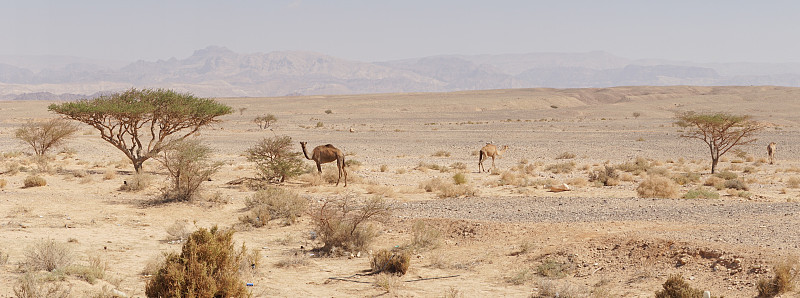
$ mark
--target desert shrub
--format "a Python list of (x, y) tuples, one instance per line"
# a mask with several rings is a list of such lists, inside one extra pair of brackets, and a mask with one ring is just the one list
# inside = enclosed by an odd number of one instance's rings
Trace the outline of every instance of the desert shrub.
[(719, 193), (713, 191), (700, 188), (692, 190), (690, 190), (682, 197), (685, 199), (719, 199)]
[(255, 117), (252, 121), (254, 123), (258, 125), (260, 129), (266, 129), (268, 128), (277, 121), (277, 118), (272, 114), (266, 114), (268, 115), (263, 115)]
[(123, 184), (120, 188), (121, 191), (134, 192), (140, 191), (147, 188), (152, 180), (151, 176), (147, 174), (142, 172), (143, 173), (134, 173), (130, 179), (125, 180)]
[(403, 251), (391, 251), (383, 249), (373, 254), (370, 264), (373, 273), (378, 273), (383, 272), (392, 273), (400, 275), (404, 275), (408, 270), (410, 263), (410, 253)]
[(666, 282), (662, 285), (663, 289), (655, 292), (655, 298), (703, 298), (703, 291), (698, 289), (693, 288), (684, 280), (682, 276), (678, 274), (679, 275), (670, 275)]
[(391, 186), (383, 185), (368, 185), (365, 189), (367, 193), (372, 194), (378, 195), (384, 197), (395, 197), (396, 195), (393, 188)]
[(78, 127), (71, 122), (61, 118), (54, 118), (49, 120), (41, 122), (29, 122), (15, 130), (15, 137), (21, 141), (29, 145), (37, 156), (41, 156), (51, 149), (63, 144), (79, 130)]
[(561, 263), (555, 260), (551, 259), (546, 259), (543, 263), (536, 267), (536, 271), (539, 275), (551, 278), (561, 278), (567, 275), (567, 272), (569, 268), (568, 264)]
[(622, 171), (632, 173), (638, 175), (649, 170), (652, 166), (650, 162), (646, 159), (642, 157), (638, 157), (633, 161), (626, 162), (616, 166), (616, 168)]
[[(787, 187), (792, 188), (800, 188), (800, 177), (796, 176), (793, 176), (789, 178), (786, 183)], [(0, 184), (0, 188), (2, 186), (1, 182)]]
[(320, 121), (321, 122), (317, 122), (315, 126), (315, 127), (320, 128), (324, 127), (324, 123)]
[(574, 171), (575, 167), (575, 163), (573, 162), (562, 162), (564, 163), (559, 163), (548, 165), (544, 170), (549, 171), (555, 174), (566, 173), (570, 173)]
[(659, 175), (657, 176), (671, 177), (670, 172), (667, 168), (661, 167), (650, 167), (646, 172), (649, 176), (654, 176)]
[(678, 186), (674, 181), (668, 178), (660, 176), (652, 176), (642, 181), (636, 189), (639, 197), (646, 198), (678, 198)]
[(591, 172), (588, 178), (590, 182), (594, 182), (599, 183), (605, 186), (613, 186), (619, 184), (619, 176), (615, 168), (607, 165), (603, 169), (599, 169)]
[(171, 241), (182, 242), (187, 239), (190, 234), (190, 232), (186, 221), (180, 220), (176, 220), (174, 223), (166, 228), (167, 236), (168, 234), (167, 240)]
[(328, 114), (332, 114), (333, 113), (332, 110), (328, 109), (324, 111), (326, 112), (324, 113)]
[(457, 173), (453, 176), (453, 180), (456, 185), (460, 185), (468, 183), (467, 182), (467, 178), (465, 174), (463, 173)]
[(57, 242), (51, 239), (41, 240), (36, 242), (25, 251), (25, 262), (24, 264), (27, 269), (35, 271), (37, 270), (50, 271), (63, 268), (71, 264), (73, 259), (73, 253), (66, 243)]
[(155, 275), (147, 281), (145, 292), (148, 297), (247, 297), (251, 295), (245, 287), (245, 283), (240, 279), (239, 268), (244, 251), (238, 251), (234, 249), (232, 240), (233, 230), (221, 231), (216, 226), (209, 230), (202, 228), (192, 233), (183, 246), (181, 253), (169, 253)]
[(750, 189), (742, 179), (729, 179), (731, 180), (726, 180), (724, 185), (725, 187), (726, 188), (739, 190), (743, 190), (745, 191)]
[(13, 288), (13, 291), (16, 297), (21, 298), (40, 298), (44, 297), (49, 298), (66, 298), (70, 297), (71, 288), (65, 288), (62, 282), (48, 282), (46, 277), (40, 275), (32, 272), (27, 272), (19, 278)]
[(467, 184), (456, 185), (452, 182), (446, 181), (439, 178), (434, 178), (420, 183), (420, 188), (424, 189), (427, 192), (433, 192), (437, 193), (438, 197), (442, 198), (446, 198), (466, 196), (473, 196), (477, 194), (477, 190), (471, 186)]
[(440, 231), (427, 225), (425, 222), (420, 220), (415, 222), (412, 226), (411, 233), (412, 231), (412, 241), (411, 245), (417, 249), (430, 248), (438, 246), (440, 241)]
[(555, 159), (572, 159), (576, 157), (577, 156), (573, 153), (569, 152), (564, 152), (555, 157)]
[(692, 172), (687, 172), (685, 173), (678, 173), (671, 176), (671, 177), (677, 184), (681, 185), (685, 185), (699, 182), (701, 177), (700, 174)]
[(280, 260), (275, 263), (275, 267), (282, 268), (287, 268), (300, 267), (308, 265), (309, 263), (308, 257), (304, 254), (298, 254), (296, 255), (292, 255), (288, 257), (284, 258)]
[(116, 174), (117, 174), (115, 170), (106, 170), (103, 175), (102, 179), (105, 180), (110, 180), (116, 178)]
[(4, 179), (0, 179), (0, 189), (2, 189), (6, 187), (7, 185), (7, 181)]
[(286, 224), (290, 225), (296, 222), (297, 218), (301, 216), (306, 210), (308, 206), (308, 201), (300, 196), (297, 192), (288, 189), (271, 186), (254, 193), (252, 197), (246, 199), (245, 204), (247, 209), (257, 209), (254, 215), (259, 215), (264, 218), (263, 213), (267, 212), (268, 216), (264, 219), (265, 223), (270, 220), (275, 219), (284, 219)]
[(566, 182), (568, 185), (578, 187), (582, 187), (588, 185), (588, 182), (587, 178), (581, 177), (574, 177), (567, 179)]
[(391, 214), (389, 205), (380, 197), (373, 197), (360, 204), (346, 197), (338, 200), (329, 200), (311, 211), (311, 217), (314, 229), (324, 246), (319, 249), (323, 252), (331, 254), (337, 249), (341, 249), (349, 251), (365, 251), (377, 234), (372, 227), (371, 222), (383, 220)]
[(451, 153), (447, 151), (441, 150), (439, 150), (432, 154), (433, 157), (450, 157), (451, 155)]
[(772, 279), (760, 279), (757, 283), (758, 297), (774, 297), (780, 294), (793, 290), (797, 279), (800, 268), (798, 268), (798, 261), (794, 258), (788, 258), (778, 262), (772, 267), (775, 275)]
[(104, 278), (107, 267), (107, 263), (99, 256), (90, 256), (88, 260), (86, 265), (80, 264), (76, 264), (65, 267), (65, 273), (74, 276), (76, 276), (86, 281), (91, 284), (95, 284), (96, 280)]
[(192, 200), (196, 195), (202, 183), (208, 181), (212, 175), (218, 171), (223, 164), (220, 162), (212, 162), (210, 158), (212, 151), (210, 147), (202, 144), (200, 140), (196, 139), (184, 139), (184, 140), (173, 142), (167, 147), (157, 159), (166, 168), (170, 178), (171, 186), (163, 191), (164, 200), (187, 201)]
[(46, 186), (47, 185), (47, 181), (43, 178), (39, 176), (33, 175), (26, 177), (23, 182), (23, 184), (25, 188), (36, 187)]
[(721, 178), (714, 176), (710, 176), (705, 180), (703, 184), (706, 186), (712, 186), (716, 188), (718, 190), (724, 189), (725, 187), (725, 180)]
[(430, 163), (420, 162), (416, 168), (414, 168), (421, 171), (432, 170), (436, 170), (442, 172), (447, 172), (449, 169), (447, 167), (436, 164)]
[(449, 167), (455, 170), (460, 170), (462, 171), (467, 169), (467, 165), (465, 163), (461, 162), (454, 162), (456, 163), (452, 163)]
[(717, 177), (727, 180), (735, 179), (739, 176), (735, 173), (728, 171), (724, 171), (714, 174)]
[(287, 178), (295, 177), (303, 173), (305, 169), (300, 152), (291, 152), (292, 138), (288, 136), (277, 136), (270, 138), (265, 138), (261, 140), (255, 145), (246, 151), (248, 161), (256, 163), (258, 174), (261, 178), (269, 180), (275, 179), (283, 182)]
[(383, 163), (380, 167), (380, 172), (386, 172), (388, 170), (388, 166), (384, 164)]

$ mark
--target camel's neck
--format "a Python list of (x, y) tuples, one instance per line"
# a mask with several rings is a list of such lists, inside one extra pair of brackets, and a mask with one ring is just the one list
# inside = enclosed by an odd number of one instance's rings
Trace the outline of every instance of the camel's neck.
[(313, 159), (309, 157), (307, 153), (306, 146), (306, 145), (301, 143), (301, 148), (302, 146), (303, 153), (306, 159), (311, 160)]

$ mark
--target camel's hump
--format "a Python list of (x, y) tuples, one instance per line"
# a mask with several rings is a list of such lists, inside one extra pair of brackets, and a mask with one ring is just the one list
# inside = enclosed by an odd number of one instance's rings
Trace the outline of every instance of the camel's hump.
[(327, 144), (323, 146), (330, 148), (336, 148), (331, 144)]

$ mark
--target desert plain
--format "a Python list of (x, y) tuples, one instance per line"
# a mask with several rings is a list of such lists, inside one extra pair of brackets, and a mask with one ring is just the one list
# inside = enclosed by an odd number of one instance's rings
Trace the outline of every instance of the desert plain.
[[(0, 101), (0, 179), (6, 181), (0, 190), (0, 265), (0, 297), (13, 297), (29, 250), (44, 239), (67, 244), (78, 264), (100, 259), (105, 265), (105, 275), (92, 283), (71, 274), (49, 282), (70, 289), (71, 297), (108, 297), (114, 293), (143, 298), (148, 268), (162, 253), (181, 250), (180, 240), (173, 239), (176, 227), (192, 230), (216, 226), (235, 229), (234, 242), (259, 252), (259, 266), (241, 271), (253, 297), (653, 297), (670, 275), (680, 274), (691, 286), (723, 297), (755, 297), (757, 281), (772, 278), (774, 265), (800, 256), (800, 99), (800, 88), (764, 86), (736, 87), (625, 87), (590, 89), (520, 89), (453, 92), (276, 97), (272, 98), (218, 98), (235, 110), (215, 125), (202, 129), (197, 136), (214, 150), (213, 159), (224, 163), (193, 202), (152, 203), (168, 182), (164, 169), (156, 161), (145, 162), (144, 171), (154, 178), (145, 189), (133, 192), (119, 190), (133, 175), (133, 167), (121, 152), (100, 138), (98, 132), (86, 124), (66, 145), (53, 151), (45, 167), (36, 163), (30, 149), (14, 138), (14, 130), (28, 121), (59, 117), (46, 109), (52, 101)], [(275, 220), (260, 228), (243, 226), (244, 204), (257, 190), (228, 182), (257, 177), (255, 165), (246, 158), (245, 151), (263, 137), (290, 136), (300, 152), (300, 140), (312, 147), (331, 143), (343, 151), (350, 162), (348, 187), (314, 179), (314, 171), (273, 185), (293, 191), (310, 202), (310, 210), (331, 199), (344, 197), (360, 200), (380, 196), (391, 206), (391, 216), (373, 224), (378, 232), (368, 250), (321, 257), (313, 250), (323, 245), (314, 236), (314, 226), (306, 214), (289, 226)], [(674, 124), (676, 111), (718, 111), (749, 115), (766, 125), (754, 141), (724, 155), (718, 170), (735, 174), (747, 189), (714, 188), (703, 183), (712, 177), (710, 156), (704, 142), (680, 137), (682, 129)], [(404, 276), (369, 275), (371, 251), (408, 247), (420, 222), (432, 233), (432, 245), (412, 248), (409, 270)], [(676, 198), (641, 198), (635, 190), (643, 180), (656, 175), (684, 177)], [(588, 179), (595, 171), (631, 163), (646, 159), (649, 168), (636, 173), (618, 169), (619, 180), (608, 187)], [(509, 146), (490, 173), (478, 172), (478, 150), (487, 143)], [(450, 184), (456, 173), (463, 173), (469, 191), (452, 195), (426, 190), (424, 186), (435, 178)], [(252, 118), (272, 113), (279, 120), (268, 129), (258, 128)], [(23, 179), (35, 173), (46, 180), (47, 186), (23, 188)], [(685, 193), (700, 189), (718, 194), (719, 198), (683, 198)], [(776, 163), (767, 162), (766, 145), (777, 143)], [(567, 183), (569, 191), (553, 192), (550, 187)], [(324, 171), (335, 170), (334, 164), (323, 164)]]

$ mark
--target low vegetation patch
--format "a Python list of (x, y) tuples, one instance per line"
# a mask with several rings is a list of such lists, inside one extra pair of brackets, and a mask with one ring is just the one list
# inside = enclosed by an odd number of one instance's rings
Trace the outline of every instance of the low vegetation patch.
[(399, 275), (404, 275), (407, 271), (410, 265), (410, 255), (408, 252), (400, 251), (393, 251), (382, 249), (377, 252), (373, 255), (370, 263), (371, 269), (373, 273), (379, 273), (383, 272), (396, 274)]
[(245, 200), (245, 205), (250, 214), (241, 217), (240, 221), (251, 224), (256, 227), (264, 226), (268, 222), (273, 219), (283, 219), (286, 225), (294, 224), (298, 218), (308, 209), (308, 201), (297, 193), (291, 190), (274, 186), (269, 186), (258, 191)]
[(39, 176), (33, 175), (26, 177), (23, 182), (23, 184), (25, 188), (38, 187), (45, 186), (47, 185), (47, 181), (43, 178)]
[(443, 198), (461, 197), (464, 196), (468, 197), (470, 196), (474, 196), (477, 194), (477, 190), (471, 186), (467, 184), (463, 184), (457, 185), (453, 182), (447, 181), (440, 178), (433, 178), (433, 179), (420, 183), (420, 188), (424, 189), (427, 192), (433, 192), (437, 193), (438, 197)]
[(626, 162), (616, 166), (616, 168), (622, 171), (632, 173), (636, 175), (646, 172), (652, 167), (650, 161), (642, 157), (638, 157), (633, 161)]
[(606, 165), (603, 169), (599, 169), (591, 172), (588, 177), (589, 181), (598, 184), (605, 186), (614, 186), (619, 184), (619, 175), (614, 167)]
[(683, 197), (685, 199), (719, 199), (719, 195), (720, 194), (715, 191), (699, 188), (698, 189), (694, 189), (687, 192)]
[(773, 269), (775, 276), (771, 279), (760, 279), (757, 283), (758, 297), (774, 297), (780, 294), (794, 290), (800, 267), (798, 267), (798, 260), (795, 258), (789, 258), (781, 261), (774, 265)]
[(559, 163), (548, 165), (544, 170), (549, 171), (555, 174), (565, 174), (573, 172), (575, 168), (575, 162), (561, 162), (563, 163)]
[(651, 176), (641, 182), (636, 190), (639, 197), (646, 198), (677, 198), (679, 189), (677, 184), (672, 179), (660, 176)]
[(36, 242), (25, 251), (25, 261), (24, 266), (29, 271), (48, 271), (48, 272), (63, 268), (70, 265), (73, 259), (73, 253), (67, 244), (50, 239), (46, 240), (41, 240)]
[(324, 253), (333, 254), (337, 251), (341, 250), (353, 252), (360, 251), (366, 251), (376, 235), (376, 230), (372, 227), (372, 222), (382, 222), (392, 213), (389, 206), (382, 197), (373, 197), (361, 203), (357, 202), (353, 199), (345, 197), (341, 199), (328, 200), (318, 207), (314, 208), (310, 212), (312, 223), (319, 240), (325, 245), (319, 249)]
[(572, 159), (576, 157), (577, 156), (573, 153), (569, 152), (564, 152), (555, 157), (555, 159)]
[(663, 285), (662, 284), (663, 289), (655, 292), (655, 298), (703, 298), (703, 291), (698, 289), (692, 288), (684, 279), (681, 275), (671, 275)]

